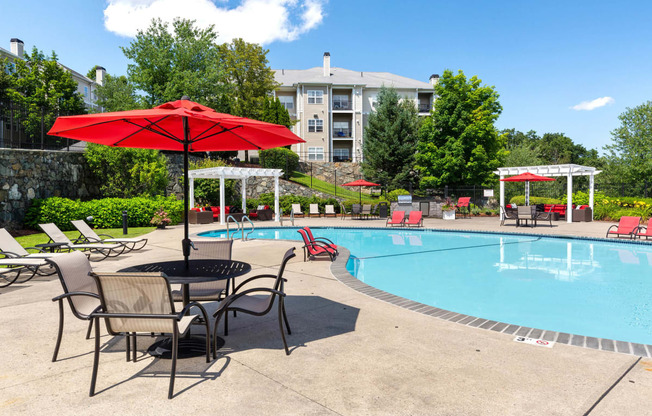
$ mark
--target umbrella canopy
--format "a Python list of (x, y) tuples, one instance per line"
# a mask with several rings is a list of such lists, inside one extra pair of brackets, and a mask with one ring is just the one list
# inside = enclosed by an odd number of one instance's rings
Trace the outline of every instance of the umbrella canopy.
[(57, 118), (48, 135), (63, 137), (111, 146), (178, 151), (184, 151), (184, 239), (182, 243), (184, 257), (187, 267), (190, 247), (190, 241), (188, 237), (188, 156), (189, 152), (250, 150), (260, 150), (306, 142), (294, 134), (285, 126), (219, 113), (210, 108), (191, 101), (184, 97), (180, 100), (166, 103), (151, 109), (103, 113), (61, 117)]
[(508, 178), (500, 179), (500, 181), (509, 182), (525, 182), (525, 204), (529, 206), (529, 182), (532, 181), (536, 182), (543, 181), (555, 181), (555, 178), (546, 177), (530, 173), (531, 172), (525, 172), (525, 173), (513, 176)]
[(361, 187), (364, 186), (382, 186), (379, 184), (374, 183), (364, 180), (360, 179), (355, 181), (344, 184), (341, 186), (360, 186), (360, 204), (361, 202)]

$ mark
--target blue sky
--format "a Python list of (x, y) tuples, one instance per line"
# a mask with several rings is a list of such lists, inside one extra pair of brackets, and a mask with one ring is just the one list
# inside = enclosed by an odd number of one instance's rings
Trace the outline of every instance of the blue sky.
[[(495, 86), (504, 109), (496, 127), (543, 132), (561, 132), (587, 147), (600, 149), (611, 141), (611, 132), (619, 123), (617, 117), (628, 107), (633, 107), (652, 99), (652, 24), (652, 4), (642, 1), (616, 2), (600, 1), (435, 1), (247, 0), (231, 1), (189, 0), (153, 0), (65, 1), (23, 0), (19, 2), (2, 1), (0, 17), (0, 48), (9, 49), (10, 38), (17, 37), (24, 41), (27, 51), (36, 46), (47, 53), (54, 50), (62, 63), (82, 73), (98, 63), (115, 75), (125, 74), (128, 62), (118, 47), (128, 46), (136, 29), (146, 27), (151, 16), (160, 16), (165, 20), (178, 15), (197, 19), (198, 24), (213, 23), (224, 41), (236, 36), (260, 43), (270, 50), (268, 57), (273, 68), (303, 69), (321, 65), (323, 52), (331, 52), (331, 66), (363, 71), (385, 71), (425, 81), (434, 73), (441, 74), (444, 69), (463, 70), (467, 76), (477, 75), (485, 84)], [(584, 102), (583, 110), (572, 109)]]

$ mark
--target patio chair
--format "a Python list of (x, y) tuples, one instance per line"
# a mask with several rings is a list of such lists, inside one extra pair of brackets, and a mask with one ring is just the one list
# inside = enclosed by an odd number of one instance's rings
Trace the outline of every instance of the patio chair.
[[(639, 228), (641, 217), (624, 216), (619, 219), (619, 224), (610, 226), (606, 234), (607, 239), (610, 235), (614, 235), (617, 237), (624, 235), (628, 236), (633, 239), (636, 235)], [(612, 229), (616, 226), (615, 230)]]
[(206, 362), (210, 362), (210, 330), (208, 316), (205, 309), (198, 302), (192, 302), (185, 306), (182, 311), (176, 313), (169, 283), (165, 275), (153, 273), (112, 273), (110, 274), (91, 274), (97, 286), (102, 309), (91, 314), (95, 322), (95, 345), (90, 395), (94, 396), (97, 376), (100, 352), (99, 319), (104, 318), (108, 333), (114, 336), (125, 336), (127, 345), (133, 342), (133, 361), (136, 362), (136, 336), (140, 334), (149, 336), (153, 333), (169, 334), (172, 338), (172, 358), (168, 398), (172, 399), (175, 379), (179, 336), (184, 336), (190, 329), (192, 323), (201, 316), (197, 314), (189, 315), (190, 309), (194, 307), (199, 309), (206, 331)]
[(314, 237), (312, 233), (310, 228), (306, 226), (302, 229), (305, 230), (308, 237), (308, 240), (312, 243), (316, 241), (320, 243), (324, 244), (329, 248), (333, 250), (335, 255), (338, 255), (337, 246), (331, 240), (324, 237)]
[(642, 238), (640, 237), (645, 237), (647, 241), (648, 237), (652, 237), (652, 218), (650, 218), (646, 226), (640, 226), (637, 231), (636, 234), (637, 237)]
[(125, 245), (127, 251), (138, 250), (142, 249), (146, 245), (148, 240), (145, 238), (115, 238), (107, 234), (102, 234), (98, 235), (84, 220), (72, 220), (71, 222), (80, 233), (80, 237), (77, 239), (90, 243), (113, 243)]
[(304, 212), (302, 212), (300, 204), (292, 204), (292, 210), (294, 217), (299, 217), (297, 216), (305, 217), (305, 216)]
[[(262, 317), (271, 311), (275, 300), (278, 298), (278, 317), (280, 330), (286, 354), (289, 355), (289, 352), (284, 332), (283, 321), (289, 335), (291, 331), (285, 310), (284, 299), (286, 295), (284, 291), (284, 284), (287, 280), (283, 278), (283, 274), (288, 261), (296, 256), (294, 246), (284, 254), (284, 255), (277, 275), (268, 274), (258, 275), (245, 280), (234, 289), (233, 293), (220, 303), (218, 308), (214, 315), (216, 318), (213, 333), (214, 338), (213, 347), (213, 351), (214, 357), (216, 357), (218, 325), (222, 316), (228, 316), (228, 311), (240, 312)], [(274, 279), (274, 283), (271, 287), (256, 287), (245, 290), (240, 290), (249, 283), (259, 279)], [(224, 335), (228, 337), (228, 323), (225, 318), (224, 329)]]
[(361, 218), (362, 206), (361, 204), (352, 204), (351, 214), (351, 218), (355, 218), (353, 217), (356, 216), (359, 218)]
[(46, 234), (49, 238), (51, 242), (66, 244), (62, 247), (69, 250), (77, 250), (88, 251), (102, 255), (103, 257), (96, 261), (101, 261), (108, 257), (115, 257), (123, 253), (126, 249), (124, 245), (120, 244), (91, 243), (79, 244), (74, 243), (53, 223), (48, 223), (46, 224), (39, 224), (39, 226)]
[(404, 220), (404, 225), (407, 226), (423, 227), (423, 224), (422, 211), (411, 211), (408, 218)]
[(535, 219), (534, 221), (535, 215), (534, 206), (517, 206), (517, 220), (516, 225), (520, 227), (523, 220), (527, 226), (529, 220), (530, 227), (535, 227)]
[(351, 215), (351, 210), (347, 211), (345, 207), (341, 202), (340, 205), (341, 219), (344, 220), (346, 215)]
[(296, 231), (302, 236), (304, 243), (303, 249), (304, 253), (304, 262), (309, 258), (313, 258), (319, 256), (325, 255), (329, 257), (332, 262), (335, 257), (335, 250), (324, 243), (319, 241), (310, 241), (305, 230), (300, 229)]
[(371, 215), (371, 211), (372, 207), (371, 204), (364, 204), (363, 206), (362, 204), (362, 209), (360, 215), (361, 219), (364, 215), (365, 218), (369, 218)]
[(518, 225), (518, 215), (516, 210), (512, 208), (506, 209), (507, 208), (501, 206), (502, 217), (500, 225), (502, 226), (506, 220), (515, 220)]
[(470, 201), (471, 197), (459, 197), (457, 203), (454, 207), (461, 213), (463, 217), (470, 217)]
[(85, 254), (79, 251), (62, 254), (45, 260), (52, 265), (58, 275), (64, 293), (52, 299), (53, 302), (58, 302), (59, 310), (59, 323), (57, 339), (52, 359), (52, 362), (56, 362), (63, 334), (64, 316), (64, 308), (63, 303), (66, 299), (74, 316), (81, 320), (88, 320), (89, 324), (86, 336), (87, 340), (90, 336), (91, 329), (93, 324), (91, 314), (100, 308), (100, 302), (96, 284), (89, 274), (92, 270), (88, 259)]
[(321, 213), (320, 213), (318, 204), (310, 204), (309, 209), (309, 216), (312, 217), (313, 215), (317, 215), (319, 218), (321, 215)]
[(535, 209), (534, 218), (534, 223), (536, 227), (538, 221), (549, 221), (550, 228), (551, 226), (552, 228), (552, 223), (553, 215), (552, 208), (550, 208), (546, 213), (544, 205), (542, 204), (538, 204)]
[(327, 217), (329, 216), (336, 217), (337, 215), (334, 208), (334, 205), (325, 205), (325, 209), (324, 216)]
[[(233, 240), (198, 241), (193, 241), (192, 244), (189, 257), (190, 260), (231, 260)], [(191, 301), (218, 301), (227, 296), (230, 285), (230, 279), (201, 283), (194, 283), (189, 285), (189, 297)], [(181, 290), (174, 290), (172, 293), (173, 300), (177, 302), (183, 301), (183, 294)]]
[(402, 226), (404, 225), (405, 213), (405, 211), (393, 211), (392, 214), (391, 218), (389, 218), (386, 222), (386, 226), (390, 225), (393, 226), (395, 225)]

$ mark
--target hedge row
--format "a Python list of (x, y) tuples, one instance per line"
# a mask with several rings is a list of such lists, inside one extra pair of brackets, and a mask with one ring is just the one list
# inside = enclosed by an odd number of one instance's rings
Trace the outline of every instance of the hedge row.
[(122, 212), (127, 210), (128, 218), (128, 225), (132, 227), (144, 227), (151, 226), (150, 222), (155, 212), (161, 209), (166, 211), (173, 224), (179, 223), (182, 218), (183, 202), (172, 197), (140, 197), (128, 199), (116, 198), (109, 198), (87, 201), (73, 200), (65, 198), (55, 197), (44, 199), (34, 199), (26, 214), (25, 221), (26, 226), (33, 229), (38, 229), (38, 224), (45, 223), (55, 223), (61, 230), (75, 230), (70, 221), (74, 220), (85, 219), (91, 215), (94, 219), (94, 227), (99, 228), (120, 228), (122, 224)]

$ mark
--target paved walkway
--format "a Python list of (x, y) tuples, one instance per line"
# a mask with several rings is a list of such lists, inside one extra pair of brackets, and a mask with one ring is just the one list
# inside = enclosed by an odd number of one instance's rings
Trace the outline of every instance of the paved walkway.
[[(288, 316), (293, 332), (288, 338), (292, 354), (284, 355), (275, 315), (260, 318), (240, 315), (230, 321), (230, 333), (218, 359), (207, 365), (202, 358), (179, 360), (175, 399), (167, 401), (169, 361), (152, 359), (143, 352), (151, 342), (149, 338), (139, 338), (139, 362), (124, 362), (124, 342), (103, 334), (104, 351), (101, 356), (96, 397), (88, 398), (92, 361), (93, 340), (84, 340), (86, 325), (68, 312), (59, 362), (50, 362), (57, 326), (57, 305), (49, 300), (62, 292), (57, 280), (42, 279), (0, 290), (0, 343), (3, 355), (0, 364), (0, 414), (131, 414), (344, 415), (529, 415), (642, 415), (652, 413), (652, 359), (558, 344), (549, 349), (513, 342), (514, 336), (465, 326), (391, 305), (355, 291), (334, 278), (328, 261), (303, 262), (299, 255), (287, 267)], [(451, 221), (425, 219), (426, 227), (602, 237), (610, 224), (598, 222), (569, 224), (557, 222), (554, 227), (517, 228), (512, 225), (500, 227), (497, 218), (479, 218)], [(180, 258), (181, 226), (151, 232), (146, 250), (93, 264), (97, 271), (113, 271), (138, 263)], [(260, 240), (234, 243), (234, 258), (252, 263), (252, 274), (275, 272), (284, 251), (298, 243)], [(296, 226), (384, 226), (384, 220), (361, 221), (313, 218), (296, 220)], [(192, 233), (220, 226), (192, 226)]]

